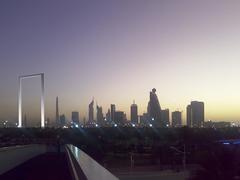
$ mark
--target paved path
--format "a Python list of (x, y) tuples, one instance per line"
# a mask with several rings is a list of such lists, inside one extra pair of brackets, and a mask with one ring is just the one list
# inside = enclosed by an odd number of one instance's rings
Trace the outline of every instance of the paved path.
[(56, 180), (66, 180), (71, 179), (70, 171), (69, 170), (66, 157), (65, 154), (61, 153), (62, 154), (54, 153), (48, 153), (41, 155), (34, 158), (28, 161), (0, 176), (0, 180)]

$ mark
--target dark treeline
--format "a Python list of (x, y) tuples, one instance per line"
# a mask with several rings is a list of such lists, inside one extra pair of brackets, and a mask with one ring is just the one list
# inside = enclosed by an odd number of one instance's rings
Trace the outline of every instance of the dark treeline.
[[(151, 158), (143, 161), (146, 163), (158, 165), (163, 167), (167, 165), (172, 167), (181, 166), (182, 165), (183, 155), (176, 152), (173, 148), (183, 151), (185, 147), (187, 165), (190, 164), (199, 164), (203, 169), (201, 175), (208, 172), (204, 171), (204, 169), (211, 169), (211, 167), (216, 167), (216, 163), (228, 165), (228, 159), (232, 159), (234, 154), (238, 153), (238, 149), (234, 148), (234, 153), (230, 153), (226, 152), (226, 146), (220, 144), (216, 141), (227, 139), (240, 139), (240, 128), (224, 128), (220, 129), (204, 128), (190, 128), (184, 127), (182, 128), (89, 128), (61, 129), (47, 128), (43, 129), (37, 128), (4, 128), (0, 129), (0, 146), (6, 146), (20, 144), (45, 143), (60, 145), (68, 144), (72, 144), (77, 146), (87, 153), (101, 164), (110, 164), (119, 160), (124, 159), (128, 160), (131, 153), (138, 157), (142, 155), (149, 155)], [(224, 160), (223, 156), (227, 158), (224, 163), (216, 161), (222, 158)], [(135, 162), (137, 163), (137, 157)], [(219, 167), (223, 167), (220, 164)], [(232, 171), (235, 168), (231, 168)], [(221, 173), (219, 176), (223, 176)], [(212, 162), (213, 164), (209, 167)]]

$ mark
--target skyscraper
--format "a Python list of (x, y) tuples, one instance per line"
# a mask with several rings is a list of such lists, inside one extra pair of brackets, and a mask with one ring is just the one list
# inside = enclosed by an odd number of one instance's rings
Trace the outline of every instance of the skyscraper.
[(188, 127), (192, 127), (192, 112), (191, 105), (188, 105), (186, 109), (186, 114), (187, 112), (186, 117), (186, 124)]
[(115, 104), (111, 104), (111, 121), (114, 122), (115, 122), (115, 114), (116, 108)]
[(64, 114), (59, 117), (60, 125), (62, 128), (66, 123), (66, 119)]
[(161, 110), (161, 117), (164, 125), (167, 125), (164, 127), (169, 127), (170, 125), (169, 110), (170, 109), (163, 109), (165, 110)]
[(90, 124), (94, 122), (94, 101), (93, 99), (89, 105), (89, 122), (88, 123)]
[(97, 105), (97, 123), (101, 126), (105, 125), (104, 124), (104, 119), (102, 109), (103, 108)]
[(124, 112), (120, 111), (116, 111), (114, 116), (115, 118), (115, 123), (119, 125), (124, 125), (125, 121), (125, 116)]
[(175, 111), (173, 112), (172, 113), (172, 127), (181, 127), (182, 125), (182, 116), (180, 111)]
[(150, 93), (150, 99), (148, 105), (148, 113), (152, 122), (153, 125), (159, 127), (164, 127), (166, 126), (163, 122), (161, 118), (161, 108), (159, 103), (158, 98), (156, 94), (156, 90), (154, 87)]
[(137, 124), (138, 122), (138, 108), (136, 104), (135, 103), (134, 101), (133, 104), (132, 104), (130, 109), (131, 113), (131, 121), (133, 124)]
[(79, 112), (75, 112), (77, 111), (73, 112), (72, 113), (72, 121), (74, 124), (75, 125), (79, 125)]
[(196, 101), (192, 101), (191, 104), (191, 117), (192, 127), (203, 127), (204, 121), (204, 103), (202, 102)]
[(59, 112), (58, 101), (58, 97), (56, 97), (56, 123), (55, 121), (57, 128), (60, 124), (59, 119)]
[(108, 111), (106, 114), (106, 119), (108, 123), (111, 122), (111, 112), (109, 108)]
[(144, 114), (140, 116), (140, 124), (146, 126), (148, 126), (153, 123), (150, 121), (149, 114), (147, 113), (142, 113)]

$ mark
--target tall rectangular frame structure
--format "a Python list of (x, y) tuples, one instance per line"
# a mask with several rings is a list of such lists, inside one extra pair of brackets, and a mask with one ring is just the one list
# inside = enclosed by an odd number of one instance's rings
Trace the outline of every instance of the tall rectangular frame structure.
[(39, 73), (41, 74), (36, 74), (21, 76), (19, 76), (19, 83), (18, 100), (18, 127), (22, 128), (22, 80), (24, 79), (38, 77), (40, 76), (41, 78), (41, 128), (44, 128), (45, 126), (45, 111), (44, 94), (44, 73)]

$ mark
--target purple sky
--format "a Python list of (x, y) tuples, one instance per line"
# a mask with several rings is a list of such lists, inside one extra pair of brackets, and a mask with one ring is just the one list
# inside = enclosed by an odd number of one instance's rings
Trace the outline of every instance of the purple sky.
[[(124, 110), (129, 114), (130, 105), (134, 98), (138, 105), (140, 113), (145, 112), (149, 96), (149, 91), (155, 86), (162, 108), (170, 108), (170, 111), (183, 110), (185, 120), (185, 109), (190, 100), (200, 100), (205, 102), (206, 112), (206, 119), (221, 120), (232, 120), (236, 121), (240, 119), (240, 94), (239, 78), (240, 56), (240, 25), (239, 21), (240, 13), (240, 1), (205, 0), (201, 1), (157, 0), (118, 0), (73, 1), (51, 0), (22, 1), (0, 0), (0, 120), (17, 118), (17, 77), (21, 75), (44, 72), (46, 77), (46, 110), (47, 116), (53, 119), (55, 112), (55, 98), (59, 95), (60, 111), (69, 117), (72, 110), (80, 111), (80, 117), (87, 116), (87, 107), (93, 96), (100, 106), (102, 105), (105, 112), (111, 103), (115, 103), (118, 110)], [(33, 80), (25, 80), (24, 85), (24, 110), (30, 118), (38, 117), (40, 113), (39, 106), (39, 100), (40, 88), (39, 83)]]

